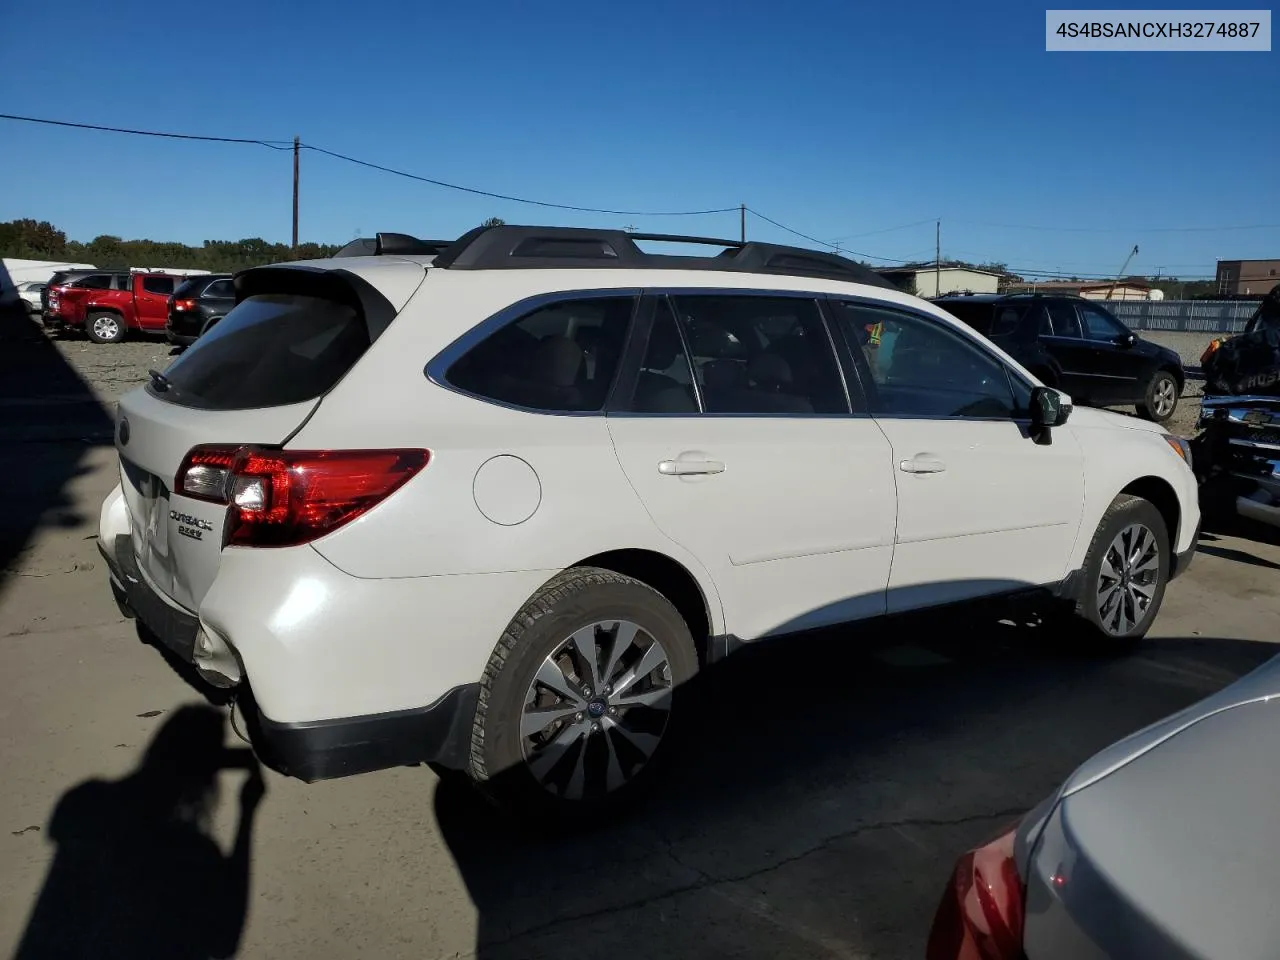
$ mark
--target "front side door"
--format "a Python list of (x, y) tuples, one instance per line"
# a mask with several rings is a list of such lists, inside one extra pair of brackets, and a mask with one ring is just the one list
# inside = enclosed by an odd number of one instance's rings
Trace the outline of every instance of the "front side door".
[[(936, 318), (900, 308), (857, 301), (839, 301), (833, 306), (852, 349), (860, 346), (873, 414), (891, 443), (898, 502), (895, 547), (886, 602), (891, 613), (1059, 582), (1065, 575), (1083, 507), (1083, 457), (1074, 436), (1068, 430), (1056, 430), (1049, 445), (1038, 445), (1030, 438), (1026, 413), (1031, 388), (974, 337)], [(882, 332), (877, 345), (858, 336), (870, 325)]]
[(845, 380), (817, 299), (777, 294), (694, 293), (646, 297), (647, 339), (633, 387), (607, 419), (618, 458), (633, 488), (662, 533), (698, 557), (717, 583), (729, 632), (749, 640), (883, 613), (893, 547), (895, 498), (889, 443), (854, 394), (857, 413), (851, 413)]
[(1140, 401), (1143, 397), (1153, 364), (1139, 350), (1135, 350), (1131, 332), (1103, 309), (1082, 300), (1076, 304), (1084, 334), (1092, 348), (1101, 401), (1108, 403), (1130, 403)]
[(135, 290), (135, 305), (139, 326), (144, 330), (152, 330), (163, 329), (167, 321), (169, 299), (173, 293), (175, 286), (173, 277), (144, 275)]

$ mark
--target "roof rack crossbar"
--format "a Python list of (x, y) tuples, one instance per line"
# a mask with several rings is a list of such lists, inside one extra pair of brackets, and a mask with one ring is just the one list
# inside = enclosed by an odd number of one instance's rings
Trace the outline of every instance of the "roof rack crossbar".
[[(816, 277), (896, 289), (893, 284), (866, 266), (835, 254), (804, 248), (747, 241), (737, 241), (667, 234), (629, 233), (624, 230), (504, 225), (473, 229), (436, 253), (433, 267), (462, 270), (474, 269), (619, 268), (700, 270)], [(719, 254), (705, 257), (647, 253), (637, 246), (636, 240), (707, 245), (725, 248)]]

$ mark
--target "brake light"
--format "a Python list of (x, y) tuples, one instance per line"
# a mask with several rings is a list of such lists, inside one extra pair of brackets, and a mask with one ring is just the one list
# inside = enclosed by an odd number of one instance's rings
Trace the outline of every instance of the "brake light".
[(429, 462), (429, 451), (421, 449), (310, 451), (276, 450), (245, 446), (201, 445), (188, 452), (175, 479), (175, 491), (187, 497), (228, 505), (224, 540), (227, 545), (254, 546), (287, 546), (301, 544), (321, 537), (367, 512), (418, 473)]
[(177, 299), (173, 301), (173, 309), (178, 311), (189, 310), (195, 310), (197, 307), (195, 299)]
[(926, 950), (926, 960), (1025, 960), (1022, 945), (1024, 910), (1024, 885), (1018, 874), (1014, 856), (1014, 845), (1017, 829), (1016, 825), (989, 844), (967, 853), (959, 860), (935, 917)]

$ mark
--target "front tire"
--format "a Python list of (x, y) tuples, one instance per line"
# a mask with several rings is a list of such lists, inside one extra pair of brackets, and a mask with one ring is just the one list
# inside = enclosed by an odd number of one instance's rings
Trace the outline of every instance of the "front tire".
[(1105, 514), (1090, 544), (1075, 592), (1068, 622), (1080, 639), (1101, 644), (1110, 649), (1122, 649), (1140, 640), (1154, 621), (1162, 602), (1171, 567), (1170, 537), (1163, 516), (1151, 502), (1138, 497), (1122, 495), (1115, 499)]
[(697, 673), (697, 653), (687, 624), (666, 597), (633, 578), (600, 568), (574, 568), (550, 580), (511, 621), (484, 671), (473, 729), (469, 773), (485, 793), (515, 814), (535, 822), (554, 823), (600, 816), (637, 797), (655, 779), (687, 714), (685, 686)]
[(1159, 423), (1165, 423), (1173, 414), (1179, 401), (1179, 391), (1177, 381), (1171, 372), (1162, 369), (1156, 371), (1148, 385), (1143, 402), (1137, 405), (1138, 413), (1146, 419)]
[(121, 342), (125, 337), (126, 331), (123, 319), (120, 315), (110, 312), (91, 312), (86, 316), (85, 325), (85, 330), (89, 339), (96, 343), (103, 344)]

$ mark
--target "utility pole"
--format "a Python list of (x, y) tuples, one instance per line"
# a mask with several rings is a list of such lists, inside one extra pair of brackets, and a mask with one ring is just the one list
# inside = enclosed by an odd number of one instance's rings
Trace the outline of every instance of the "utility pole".
[(298, 251), (299, 241), (299, 174), (300, 140), (296, 135), (293, 141), (293, 197), (292, 220), (292, 249), (295, 257)]
[(740, 204), (740, 241), (745, 244), (746, 238), (746, 204)]
[(936, 224), (935, 272), (935, 297), (943, 295), (940, 288), (940, 218)]

